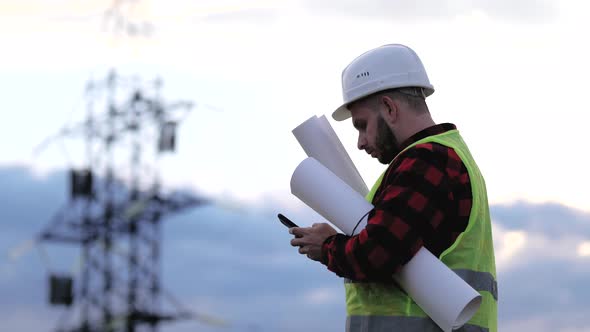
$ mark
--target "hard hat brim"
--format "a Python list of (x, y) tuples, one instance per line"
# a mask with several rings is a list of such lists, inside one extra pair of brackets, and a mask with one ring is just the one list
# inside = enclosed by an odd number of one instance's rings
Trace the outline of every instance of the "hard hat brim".
[(349, 109), (347, 108), (347, 104), (344, 104), (335, 110), (332, 114), (332, 118), (337, 121), (343, 121), (351, 117), (351, 113)]

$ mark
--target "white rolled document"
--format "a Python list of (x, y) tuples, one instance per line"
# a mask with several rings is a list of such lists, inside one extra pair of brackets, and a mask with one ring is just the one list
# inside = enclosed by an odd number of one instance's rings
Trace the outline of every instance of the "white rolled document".
[(343, 232), (350, 235), (358, 222), (361, 221), (357, 228), (356, 233), (365, 228), (368, 216), (368, 212), (373, 208), (372, 204), (368, 202), (358, 193), (323, 165), (313, 158), (309, 157), (299, 164), (292, 176), (290, 185), (292, 194), (296, 196), (306, 204), (325, 218), (330, 221)]
[(319, 117), (313, 116), (295, 128), (292, 132), (308, 156), (316, 159), (361, 195), (364, 196), (368, 193), (368, 189), (365, 183), (335, 132), (324, 115)]
[[(445, 332), (449, 332), (462, 326), (477, 312), (481, 303), (481, 295), (424, 247), (393, 277), (409, 295), (438, 326)], [(365, 198), (355, 191), (314, 158), (307, 158), (299, 164), (295, 170), (291, 179), (291, 192), (302, 201), (345, 233), (350, 235), (360, 218), (364, 218), (355, 231), (357, 235), (366, 225), (367, 219), (366, 214), (374, 207)]]
[(445, 332), (459, 328), (469, 321), (480, 307), (482, 299), (480, 294), (424, 247), (422, 247), (412, 259), (393, 277), (401, 286), (432, 320)]

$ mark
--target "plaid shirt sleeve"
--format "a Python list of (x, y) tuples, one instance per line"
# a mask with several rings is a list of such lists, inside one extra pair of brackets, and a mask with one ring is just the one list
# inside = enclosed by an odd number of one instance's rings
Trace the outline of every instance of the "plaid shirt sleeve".
[(367, 226), (358, 235), (350, 236), (339, 234), (329, 237), (324, 243), (322, 249), (322, 262), (330, 270), (340, 276), (356, 281), (376, 281), (391, 282), (391, 276), (410, 260), (422, 246), (426, 246), (434, 255), (438, 256), (455, 241), (458, 235), (466, 229), (471, 208), (471, 191), (468, 173), (465, 166), (453, 149), (436, 143), (426, 143), (417, 145), (407, 150), (397, 157), (388, 169), (373, 202), (376, 208), (369, 214)]

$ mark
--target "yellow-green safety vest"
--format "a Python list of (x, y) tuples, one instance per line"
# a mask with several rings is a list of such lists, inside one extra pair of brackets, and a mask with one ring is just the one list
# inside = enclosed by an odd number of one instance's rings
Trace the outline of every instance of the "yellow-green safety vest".
[[(460, 234), (454, 243), (440, 255), (439, 259), (482, 295), (482, 302), (478, 312), (458, 331), (471, 332), (497, 332), (497, 290), (496, 273), (491, 224), (485, 181), (467, 146), (457, 130), (451, 130), (444, 133), (427, 137), (416, 142), (406, 148), (410, 148), (416, 145), (430, 142), (437, 143), (454, 149), (465, 165), (469, 174), (472, 192), (472, 206), (466, 230)], [(347, 316), (346, 330), (353, 332), (400, 331), (430, 331), (437, 332), (442, 331), (404, 291), (395, 284), (371, 283), (358, 283), (345, 280)], [(384, 172), (366, 196), (367, 201), (372, 202), (375, 194), (383, 179)]]

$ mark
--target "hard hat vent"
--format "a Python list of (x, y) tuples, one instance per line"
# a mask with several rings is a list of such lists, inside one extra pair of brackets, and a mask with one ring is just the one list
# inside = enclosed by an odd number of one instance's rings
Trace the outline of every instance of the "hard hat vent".
[(367, 71), (368, 72), (363, 72), (356, 75), (356, 78), (365, 77), (371, 76), (369, 75), (371, 74)]

